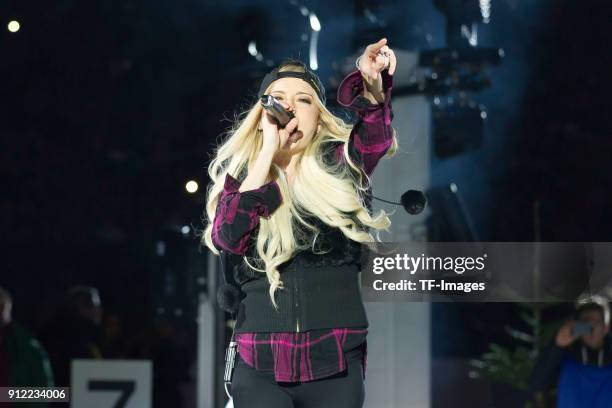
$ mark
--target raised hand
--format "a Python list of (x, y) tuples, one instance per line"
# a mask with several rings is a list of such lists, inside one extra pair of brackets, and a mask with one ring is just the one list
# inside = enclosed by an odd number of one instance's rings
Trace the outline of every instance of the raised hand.
[[(297, 132), (298, 122), (297, 116), (291, 119), (284, 128), (279, 128), (275, 119), (263, 109), (260, 126), (263, 132), (263, 141), (262, 150), (265, 150), (271, 153), (274, 153), (279, 150), (286, 148), (301, 138), (301, 133)], [(281, 104), (285, 109), (292, 110), (287, 104), (281, 102)]]
[(568, 321), (560, 328), (556, 336), (555, 341), (558, 346), (563, 348), (568, 346), (572, 344), (579, 336), (573, 334), (572, 329), (574, 322), (572, 321)]
[(357, 59), (357, 67), (367, 81), (377, 81), (381, 72), (385, 69), (389, 68), (389, 75), (393, 75), (395, 71), (397, 61), (393, 50), (387, 46), (387, 39), (383, 38), (376, 43), (370, 44), (366, 47), (364, 53)]

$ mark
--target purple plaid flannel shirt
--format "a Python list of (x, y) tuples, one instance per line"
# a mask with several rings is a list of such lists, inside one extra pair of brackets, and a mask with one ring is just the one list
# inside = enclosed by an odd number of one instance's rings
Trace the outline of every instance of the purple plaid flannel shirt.
[(296, 333), (239, 333), (235, 335), (239, 356), (246, 364), (258, 371), (272, 373), (277, 382), (305, 382), (327, 377), (346, 370), (347, 366), (347, 353), (360, 359), (362, 364), (362, 378), (365, 378), (367, 362), (367, 328), (336, 328), (328, 329), (314, 330)]
[[(235, 335), (241, 360), (256, 370), (273, 372), (276, 381), (283, 382), (309, 381), (330, 376), (346, 369), (346, 356), (348, 352), (361, 356), (364, 379), (367, 362), (367, 328), (359, 328), (335, 328), (314, 330), (297, 333), (239, 333)], [(391, 98), (392, 78), (386, 71), (381, 72), (386, 100), (380, 104), (372, 104), (363, 95), (364, 86), (361, 75), (357, 70), (346, 77), (338, 88), (338, 103), (356, 112), (357, 118), (348, 141), (348, 151), (351, 158), (369, 177), (379, 161), (386, 153), (392, 144), (393, 139)], [(279, 186), (274, 180), (254, 190), (239, 192), (240, 182), (227, 173), (223, 192), (219, 200), (212, 232), (213, 242), (217, 248), (237, 254), (246, 254), (251, 232), (257, 227), (260, 217), (268, 218), (283, 203)], [(344, 161), (343, 144), (336, 147), (336, 158)]]

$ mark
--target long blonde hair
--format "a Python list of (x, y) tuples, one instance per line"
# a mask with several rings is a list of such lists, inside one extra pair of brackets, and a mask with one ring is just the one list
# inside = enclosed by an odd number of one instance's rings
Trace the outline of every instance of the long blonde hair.
[[(270, 169), (269, 179), (277, 181), (283, 197), (282, 204), (268, 219), (260, 218), (256, 246), (260, 268), (253, 266), (245, 255), (244, 260), (252, 269), (266, 274), (270, 287), (269, 292), (272, 303), (277, 308), (274, 296), (276, 289), (284, 289), (278, 267), (292, 258), (296, 251), (304, 249), (298, 242), (308, 242), (297, 238), (301, 230), (292, 226), (299, 223), (315, 233), (308, 247), (313, 246), (319, 231), (316, 226), (308, 223), (305, 216), (315, 216), (329, 226), (339, 228), (347, 238), (357, 242), (372, 242), (376, 239), (365, 229), (388, 230), (391, 222), (386, 211), (380, 210), (375, 216), (369, 215), (362, 193), (370, 186), (370, 180), (351, 160), (348, 153), (348, 141), (352, 126), (334, 115), (323, 105), (318, 97), (314, 97), (320, 112), (319, 119), (320, 125), (311, 142), (302, 153), (295, 177), (290, 188), (283, 170), (273, 163)], [(218, 147), (208, 168), (209, 177), (212, 181), (208, 187), (206, 208), (207, 222), (201, 241), (215, 254), (219, 254), (212, 241), (212, 228), (219, 198), (223, 190), (225, 177), (228, 173), (235, 177), (255, 162), (262, 145), (262, 134), (257, 130), (263, 108), (259, 102), (238, 116), (233, 126), (227, 131), (225, 139)], [(344, 142), (343, 154), (348, 167), (339, 161), (329, 164), (322, 159), (323, 153), (339, 143)], [(304, 67), (290, 64), (281, 66), (280, 71), (303, 72)], [(394, 130), (392, 145), (386, 156), (392, 156), (397, 149), (397, 141)]]

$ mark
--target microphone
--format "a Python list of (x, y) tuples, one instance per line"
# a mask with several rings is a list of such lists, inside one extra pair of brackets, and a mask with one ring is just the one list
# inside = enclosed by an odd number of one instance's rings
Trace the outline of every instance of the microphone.
[(275, 118), (281, 128), (284, 128), (288, 123), (294, 116), (294, 114), (284, 109), (283, 107), (277, 99), (270, 95), (264, 95), (259, 99), (263, 107), (269, 114)]
[(407, 190), (401, 197), (401, 202), (399, 203), (386, 200), (372, 195), (373, 198), (386, 203), (397, 205), (402, 205), (409, 214), (416, 215), (423, 211), (427, 204), (427, 199), (424, 193), (420, 191), (416, 190)]

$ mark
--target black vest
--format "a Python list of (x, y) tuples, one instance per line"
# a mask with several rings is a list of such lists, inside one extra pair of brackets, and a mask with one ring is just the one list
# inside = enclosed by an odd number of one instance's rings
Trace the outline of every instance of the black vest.
[[(313, 249), (298, 251), (293, 258), (279, 267), (284, 288), (276, 290), (275, 295), (278, 311), (274, 308), (269, 293), (270, 286), (265, 273), (252, 270), (244, 261), (242, 256), (223, 251), (223, 255), (228, 258), (226, 263), (225, 280), (240, 288), (240, 301), (234, 310), (227, 310), (236, 313), (235, 332), (299, 332), (317, 329), (348, 327), (368, 327), (368, 322), (361, 294), (360, 279), (362, 245), (346, 238), (338, 228), (332, 228), (318, 221), (317, 225), (321, 231)], [(255, 255), (254, 245), (250, 245), (246, 255), (250, 261)], [(257, 237), (256, 228), (251, 237)]]

